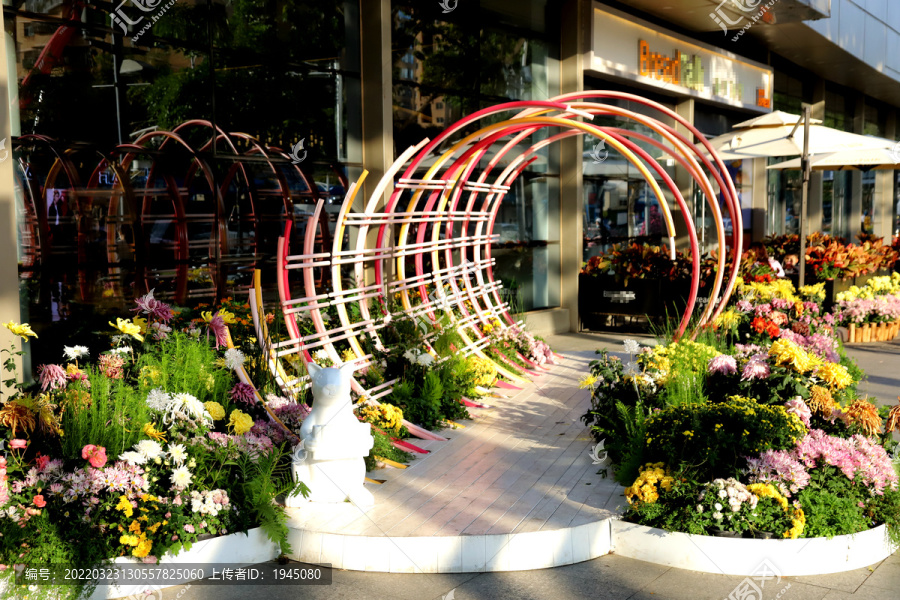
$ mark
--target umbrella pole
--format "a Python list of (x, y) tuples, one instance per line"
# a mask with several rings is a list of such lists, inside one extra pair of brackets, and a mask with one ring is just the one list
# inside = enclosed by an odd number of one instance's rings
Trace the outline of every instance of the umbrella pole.
[(803, 110), (804, 137), (803, 146), (803, 152), (801, 156), (802, 181), (801, 202), (801, 206), (798, 223), (799, 227), (800, 254), (798, 262), (799, 268), (799, 276), (798, 287), (805, 286), (806, 252), (807, 241), (806, 230), (807, 212), (810, 177), (809, 144), (809, 126), (811, 107), (805, 106)]

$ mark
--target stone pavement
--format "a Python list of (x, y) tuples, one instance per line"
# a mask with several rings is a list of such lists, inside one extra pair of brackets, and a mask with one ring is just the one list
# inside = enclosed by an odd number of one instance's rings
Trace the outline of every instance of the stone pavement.
[[(900, 597), (900, 556), (899, 552), (873, 567), (831, 575), (769, 579), (762, 588), (762, 595), (744, 596), (734, 590), (745, 578), (680, 570), (611, 555), (578, 564), (548, 569), (521, 572), (418, 575), (333, 571), (333, 584), (326, 586), (197, 586), (166, 589), (152, 600), (289, 600), (298, 599), (359, 600), (452, 600), (537, 599), (648, 600), (653, 599), (692, 600), (892, 600)], [(881, 403), (892, 404), (900, 392), (900, 343), (874, 343), (848, 346), (848, 352), (869, 376), (859, 391), (878, 398)], [(598, 347), (620, 352), (622, 340), (629, 338), (652, 344), (651, 337), (608, 333), (570, 334), (548, 337), (548, 342), (562, 354), (592, 354)]]

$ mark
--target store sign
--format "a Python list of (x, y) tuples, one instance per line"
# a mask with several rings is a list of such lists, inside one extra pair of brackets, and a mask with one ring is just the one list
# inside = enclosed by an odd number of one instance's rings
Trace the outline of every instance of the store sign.
[(739, 58), (730, 52), (695, 42), (671, 32), (659, 29), (643, 21), (595, 3), (589, 69), (600, 74), (621, 78), (722, 104), (765, 112), (771, 112), (773, 71), (766, 66)]

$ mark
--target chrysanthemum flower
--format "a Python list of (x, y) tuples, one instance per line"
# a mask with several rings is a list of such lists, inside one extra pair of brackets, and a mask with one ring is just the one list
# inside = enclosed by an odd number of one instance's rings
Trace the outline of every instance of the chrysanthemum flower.
[(231, 370), (236, 370), (244, 364), (245, 360), (245, 355), (239, 350), (234, 348), (230, 348), (225, 351), (224, 358), (226, 367)]
[(68, 380), (65, 370), (61, 367), (54, 364), (49, 365), (40, 365), (38, 369), (42, 390), (46, 391), (50, 389), (54, 390), (64, 388)]
[(234, 401), (242, 402), (246, 404), (255, 404), (256, 398), (253, 387), (248, 384), (239, 381), (230, 391), (229, 394), (230, 398)]
[(853, 379), (846, 368), (842, 365), (835, 363), (828, 362), (820, 365), (816, 372), (817, 376), (834, 388), (842, 389), (847, 387), (853, 383)]
[(208, 325), (215, 337), (216, 350), (221, 346), (227, 346), (227, 342), (228, 338), (227, 333), (227, 328), (222, 316), (218, 314), (218, 313), (209, 320)]
[(859, 425), (866, 435), (874, 435), (882, 432), (882, 420), (875, 405), (863, 399), (857, 399), (848, 407), (847, 412), (852, 423)]
[(119, 331), (123, 334), (131, 336), (139, 341), (143, 342), (143, 337), (141, 334), (141, 329), (140, 325), (134, 323), (128, 319), (117, 318), (116, 324), (109, 322), (110, 326)]
[(29, 337), (39, 337), (33, 331), (28, 323), (19, 324), (12, 321), (7, 322), (2, 325), (13, 333), (13, 334), (21, 337), (27, 341)]
[(729, 355), (718, 355), (709, 360), (708, 365), (708, 372), (726, 375), (736, 374), (737, 370), (737, 364), (735, 358)]
[(807, 404), (811, 410), (827, 419), (831, 417), (835, 404), (831, 393), (827, 388), (820, 386), (813, 386), (810, 391), (810, 398)]
[[(885, 429), (888, 433), (896, 430), (896, 431), (900, 432), (900, 403), (898, 405), (892, 408), (889, 412)], [(900, 397), (897, 398), (900, 400)]]
[(71, 361), (75, 361), (81, 358), (85, 358), (89, 356), (89, 352), (88, 348), (84, 346), (77, 345), (72, 347), (66, 346), (65, 345), (63, 349), (64, 357)]

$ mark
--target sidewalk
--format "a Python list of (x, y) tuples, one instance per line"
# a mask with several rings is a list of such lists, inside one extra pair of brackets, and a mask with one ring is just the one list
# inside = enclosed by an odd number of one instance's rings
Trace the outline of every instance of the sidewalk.
[[(197, 586), (164, 590), (161, 596), (147, 596), (155, 600), (292, 600), (296, 599), (361, 600), (442, 600), (522, 600), (559, 598), (593, 600), (727, 600), (731, 598), (751, 600), (885, 600), (896, 597), (900, 588), (900, 552), (873, 567), (836, 574), (806, 577), (785, 577), (778, 581), (771, 579), (765, 582), (761, 597), (742, 595), (734, 590), (746, 578), (680, 570), (611, 555), (578, 564), (541, 570), (520, 572), (417, 575), (333, 571), (333, 584), (326, 586)], [(900, 393), (900, 343), (849, 345), (848, 352), (868, 375), (868, 380), (860, 386), (860, 393), (877, 397), (882, 404), (893, 404)], [(587, 357), (600, 347), (619, 353), (624, 339), (635, 339), (644, 344), (653, 344), (653, 337), (604, 333), (570, 333), (548, 338), (548, 343), (562, 355), (575, 353)]]

